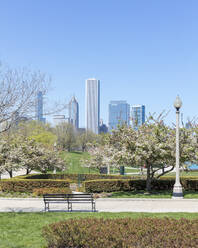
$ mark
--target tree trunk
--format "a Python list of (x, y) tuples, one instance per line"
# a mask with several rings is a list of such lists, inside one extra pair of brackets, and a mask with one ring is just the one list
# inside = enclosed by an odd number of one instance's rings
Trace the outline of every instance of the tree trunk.
[(10, 178), (14, 177), (13, 176), (13, 174), (12, 170), (10, 171), (8, 171)]
[(149, 192), (151, 191), (151, 177), (150, 172), (151, 168), (149, 163), (146, 162), (147, 173), (146, 186), (146, 191)]
[(28, 175), (31, 171), (32, 170), (27, 168), (26, 171), (26, 175)]

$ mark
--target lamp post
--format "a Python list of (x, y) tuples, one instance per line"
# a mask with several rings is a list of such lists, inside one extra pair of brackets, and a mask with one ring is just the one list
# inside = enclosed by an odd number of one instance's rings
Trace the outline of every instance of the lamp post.
[[(57, 150), (56, 147), (57, 149), (57, 143), (55, 141), (54, 146), (54, 152), (58, 151)], [(53, 173), (56, 174), (56, 168), (54, 168)]]
[(176, 108), (176, 178), (175, 183), (173, 189), (173, 198), (180, 199), (178, 198), (183, 198), (183, 194), (182, 187), (180, 182), (179, 173), (180, 173), (179, 166), (179, 133), (179, 111), (182, 105), (182, 101), (180, 99), (178, 95), (174, 103), (174, 107)]

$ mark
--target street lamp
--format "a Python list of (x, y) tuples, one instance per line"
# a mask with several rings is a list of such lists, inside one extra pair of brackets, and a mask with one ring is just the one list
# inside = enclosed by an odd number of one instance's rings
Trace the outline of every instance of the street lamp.
[(176, 108), (176, 178), (175, 183), (173, 189), (173, 198), (180, 199), (178, 198), (183, 198), (183, 194), (182, 187), (180, 182), (179, 173), (180, 173), (179, 166), (179, 111), (182, 105), (182, 101), (180, 99), (178, 95), (174, 103), (174, 107)]
[[(56, 147), (57, 149), (57, 143), (55, 141), (54, 146), (54, 152), (58, 151), (57, 150)], [(56, 174), (56, 168), (54, 168), (53, 173)]]

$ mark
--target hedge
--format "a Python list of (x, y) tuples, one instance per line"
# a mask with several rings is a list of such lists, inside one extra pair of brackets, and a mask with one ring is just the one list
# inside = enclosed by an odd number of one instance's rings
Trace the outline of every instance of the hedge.
[(124, 248), (129, 247), (133, 248), (148, 247), (156, 248), (163, 247), (170, 248), (177, 247), (181, 248), (192, 247), (197, 247), (198, 241), (198, 219), (189, 220), (185, 219), (179, 219), (179, 220), (167, 218), (141, 218), (137, 219), (127, 218), (110, 219), (96, 218), (82, 218), (78, 219), (71, 219), (51, 224), (43, 228), (43, 235), (47, 242), (47, 248), (63, 248), (67, 247), (74, 248), (91, 248), (89, 247), (100, 248), (106, 247), (111, 248)]
[(66, 180), (49, 180), (45, 179), (45, 180), (34, 179), (30, 180), (26, 179), (2, 179), (4, 180), (0, 180), (0, 186), (2, 191), (13, 192), (28, 192), (32, 193), (35, 188), (58, 188), (69, 187), (69, 182)]
[(80, 179), (82, 181), (88, 180), (103, 179), (127, 179), (141, 177), (136, 175), (135, 176), (131, 176), (113, 175), (95, 174), (71, 174), (67, 173), (61, 174), (53, 174), (49, 173), (47, 174), (33, 174), (24, 176), (20, 176), (16, 178), (31, 179), (59, 179), (70, 180), (74, 182), (76, 182)]
[(61, 188), (53, 187), (51, 188), (34, 188), (33, 191), (33, 195), (36, 196), (43, 196), (45, 194), (57, 194), (55, 193), (64, 194), (71, 194), (72, 192), (70, 188), (68, 187)]
[[(106, 179), (102, 179), (98, 180), (94, 180), (88, 181), (83, 182), (83, 186), (86, 192), (94, 193), (105, 192), (127, 191), (141, 190), (145, 190), (146, 188), (146, 180), (144, 179), (121, 179), (123, 180), (117, 179), (110, 179), (112, 180)], [(172, 190), (175, 183), (175, 179), (171, 178), (167, 179), (164, 179), (152, 180), (151, 186), (151, 190)], [(184, 190), (198, 190), (198, 179), (182, 179), (181, 181), (182, 187), (183, 185)]]

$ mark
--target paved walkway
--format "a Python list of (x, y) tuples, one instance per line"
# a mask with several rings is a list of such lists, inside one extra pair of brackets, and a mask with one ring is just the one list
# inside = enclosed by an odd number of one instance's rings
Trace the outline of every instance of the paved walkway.
[[(172, 199), (149, 199), (119, 198), (101, 198), (96, 200), (96, 208), (98, 212), (160, 212), (192, 212), (190, 213), (196, 212), (198, 213), (198, 199), (182, 199), (178, 200)], [(42, 198), (0, 198), (0, 212), (44, 212), (44, 204)], [(88, 212), (91, 211), (91, 204), (73, 204), (73, 210), (76, 211)], [(54, 205), (50, 207), (52, 211), (67, 211), (67, 205), (61, 204)]]

